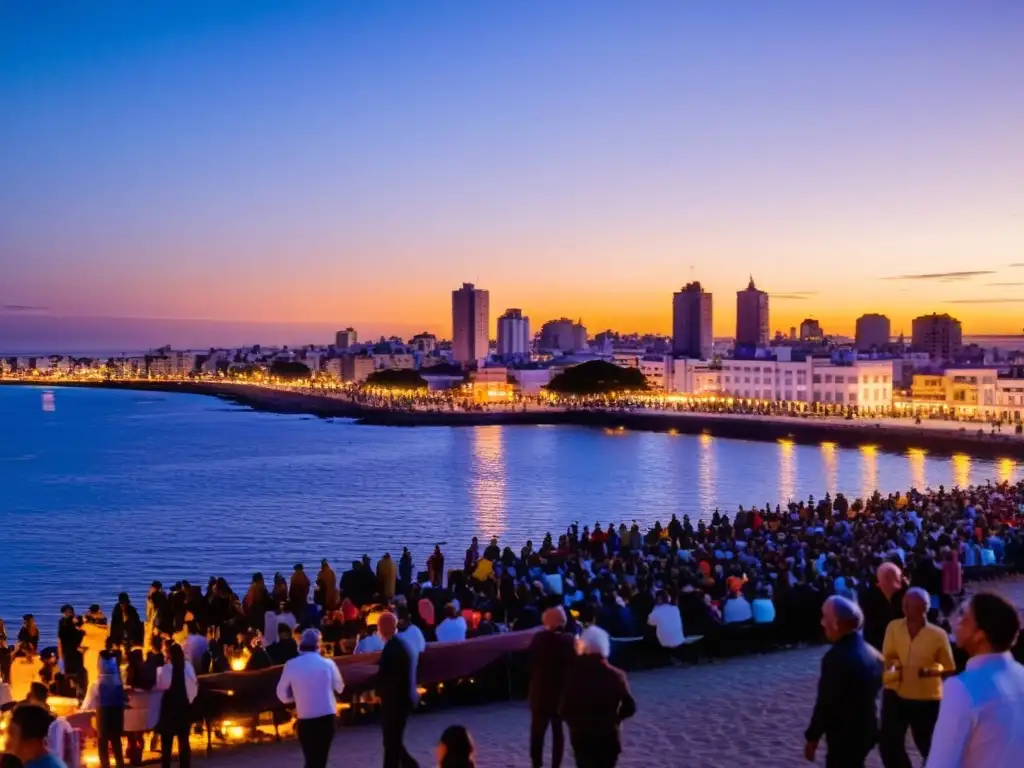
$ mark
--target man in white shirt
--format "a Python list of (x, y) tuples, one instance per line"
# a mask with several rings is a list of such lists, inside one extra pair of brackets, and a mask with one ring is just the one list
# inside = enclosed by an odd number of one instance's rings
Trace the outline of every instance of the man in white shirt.
[(368, 634), (359, 640), (355, 648), (354, 653), (358, 654), (378, 652), (383, 650), (384, 643), (380, 636), (376, 631), (376, 627), (370, 627)]
[(684, 643), (684, 632), (679, 608), (670, 601), (665, 591), (659, 590), (656, 596), (656, 604), (648, 619), (648, 624), (655, 628), (658, 641), (661, 647), (668, 649), (676, 649)]
[(971, 657), (963, 673), (945, 682), (927, 768), (1017, 768), (1024, 759), (1024, 667), (1014, 660), (1010, 652), (1020, 631), (1020, 617), (1015, 607), (1000, 596), (988, 593), (977, 593), (970, 599), (956, 628), (956, 643)]
[(188, 623), (188, 635), (182, 643), (182, 647), (186, 660), (192, 665), (194, 669), (201, 669), (202, 655), (208, 651), (208, 642), (205, 636), (201, 632), (197, 622), (192, 621)]
[(458, 613), (458, 609), (454, 604), (449, 604), (446, 609), (446, 617), (438, 626), (436, 630), (436, 637), (438, 642), (450, 642), (466, 640), (467, 626), (465, 619)]
[(263, 640), (264, 648), (277, 642), (279, 638), (278, 628), (280, 624), (286, 624), (294, 631), (297, 625), (297, 621), (294, 615), (287, 611), (286, 604), (281, 603), (275, 611), (266, 612), (263, 631)]
[(333, 660), (320, 656), (320, 633), (314, 629), (307, 629), (302, 636), (300, 644), (300, 655), (285, 664), (277, 688), (277, 696), (285, 704), (295, 703), (297, 730), (306, 768), (326, 768), (331, 744), (333, 739), (336, 710), (336, 694), (340, 695), (345, 687), (338, 667)]
[(725, 624), (740, 623), (751, 621), (753, 617), (752, 608), (750, 603), (741, 593), (737, 592), (728, 597), (724, 603), (723, 612), (723, 620)]

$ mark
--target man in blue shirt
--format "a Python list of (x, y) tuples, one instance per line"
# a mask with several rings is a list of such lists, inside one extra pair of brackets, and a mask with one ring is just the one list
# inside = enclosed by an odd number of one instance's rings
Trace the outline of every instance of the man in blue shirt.
[(46, 739), (52, 717), (46, 709), (36, 704), (24, 703), (17, 706), (13, 711), (10, 724), (7, 751), (21, 760), (24, 768), (67, 768), (66, 764), (48, 752), (46, 745)]

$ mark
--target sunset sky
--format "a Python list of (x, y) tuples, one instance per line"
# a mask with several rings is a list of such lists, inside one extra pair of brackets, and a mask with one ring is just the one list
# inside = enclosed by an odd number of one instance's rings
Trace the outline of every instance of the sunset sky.
[[(715, 294), (715, 333), (734, 332), (736, 293), (751, 275), (770, 294), (772, 331), (817, 316), (827, 332), (852, 333), (854, 317), (870, 310), (890, 315), (895, 333), (924, 311), (949, 312), (963, 320), (965, 333), (1021, 333), (1024, 319), (1024, 2), (880, 2), (527, 1), (213, 2), (106, 0), (99, 2), (2, 2), (0, 11), (0, 322), (7, 339), (43, 326), (82, 333), (99, 322), (115, 340), (118, 317), (174, 321), (167, 342), (188, 345), (255, 321), (270, 337), (354, 325), (366, 336), (427, 330), (450, 335), (450, 291), (468, 280), (490, 290), (493, 316), (514, 305), (539, 323), (556, 316), (582, 317), (587, 328), (669, 332), (672, 291), (695, 279)], [(124, 320), (126, 344), (137, 322)]]

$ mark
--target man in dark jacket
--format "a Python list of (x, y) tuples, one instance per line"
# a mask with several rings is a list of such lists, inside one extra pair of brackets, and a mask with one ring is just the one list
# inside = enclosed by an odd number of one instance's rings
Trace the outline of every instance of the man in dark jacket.
[(534, 768), (539, 768), (543, 763), (544, 738), (549, 724), (552, 730), (552, 768), (559, 768), (564, 752), (564, 736), (561, 719), (558, 712), (564, 692), (566, 675), (576, 657), (573, 636), (565, 632), (566, 615), (561, 607), (553, 607), (546, 610), (543, 615), (544, 631), (537, 634), (530, 645), (530, 674), (529, 701), (531, 712), (530, 754)]
[(404, 747), (404, 732), (409, 715), (413, 708), (415, 692), (415, 681), (412, 657), (404, 642), (397, 636), (397, 617), (390, 612), (381, 614), (378, 620), (378, 632), (386, 644), (379, 658), (376, 691), (380, 699), (384, 756), (383, 762), (384, 768), (418, 768), (418, 764)]
[(876, 575), (877, 585), (870, 587), (861, 598), (860, 603), (863, 607), (864, 621), (863, 635), (865, 641), (877, 650), (881, 651), (887, 626), (892, 620), (903, 618), (902, 600), (907, 588), (900, 568), (895, 563), (887, 562), (879, 567)]
[(135, 607), (131, 603), (128, 593), (123, 592), (119, 595), (118, 603), (111, 612), (109, 637), (118, 645), (122, 646), (127, 651), (134, 647), (143, 647), (144, 626)]
[(573, 664), (566, 678), (560, 713), (568, 728), (576, 762), (580, 768), (614, 768), (621, 752), (620, 722), (636, 714), (636, 707), (624, 673), (607, 662), (610, 649), (610, 639), (607, 632), (593, 625), (580, 638), (581, 654)]
[(820, 740), (823, 735), (828, 743), (827, 768), (860, 768), (878, 740), (877, 698), (882, 685), (883, 663), (881, 655), (864, 640), (859, 631), (863, 624), (863, 615), (857, 605), (844, 597), (834, 596), (827, 599), (822, 610), (822, 622), (827, 639), (834, 644), (822, 658), (817, 697), (810, 725), (806, 731), (805, 758), (812, 763)]

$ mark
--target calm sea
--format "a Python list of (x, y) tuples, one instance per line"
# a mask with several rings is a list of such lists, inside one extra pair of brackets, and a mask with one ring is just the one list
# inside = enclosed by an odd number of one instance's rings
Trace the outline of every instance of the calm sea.
[(741, 441), (647, 433), (613, 433), (570, 427), (392, 428), (252, 412), (203, 396), (80, 389), (54, 389), (54, 410), (43, 410), (43, 388), (0, 386), (0, 614), (13, 630), (24, 612), (36, 613), (46, 635), (53, 632), (60, 604), (70, 602), (80, 611), (99, 601), (107, 611), (123, 589), (140, 604), (152, 579), (206, 581), (210, 575), (224, 576), (241, 593), (253, 571), (289, 573), (295, 562), (314, 570), (323, 556), (339, 566), (366, 552), (373, 558), (409, 545), (420, 568), (434, 543), (441, 542), (452, 563), (459, 561), (471, 535), (496, 536), (517, 549), (530, 537), (538, 544), (547, 530), (557, 534), (571, 523), (667, 520), (672, 513), (708, 516), (714, 511), (841, 491), (848, 495), (1018, 477), (1021, 470), (1012, 463)]

